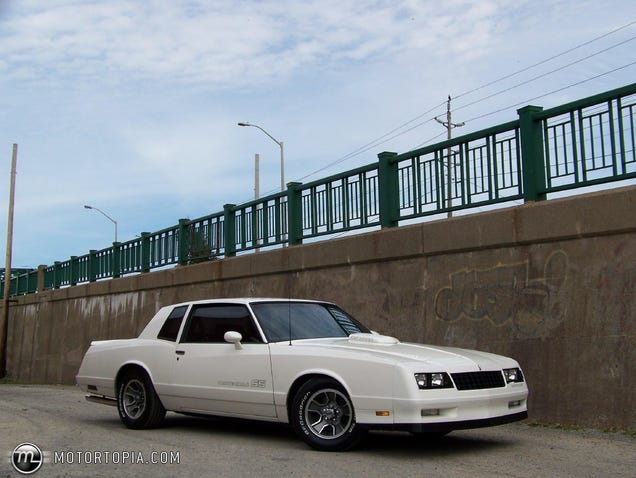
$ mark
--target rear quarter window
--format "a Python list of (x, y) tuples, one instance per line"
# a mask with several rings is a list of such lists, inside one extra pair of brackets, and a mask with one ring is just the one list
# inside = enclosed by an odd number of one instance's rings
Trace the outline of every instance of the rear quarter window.
[(169, 315), (163, 325), (157, 337), (159, 339), (176, 342), (180, 327), (188, 307), (187, 305), (175, 307)]

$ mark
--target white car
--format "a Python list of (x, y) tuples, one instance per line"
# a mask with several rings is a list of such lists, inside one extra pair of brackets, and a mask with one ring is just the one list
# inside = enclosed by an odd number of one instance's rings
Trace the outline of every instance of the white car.
[(88, 393), (87, 400), (117, 406), (121, 420), (128, 428), (141, 429), (160, 426), (167, 410), (180, 413), (226, 416), (291, 424), (300, 438), (318, 450), (345, 450), (352, 447), (367, 429), (407, 430), (416, 433), (447, 433), (452, 430), (502, 424), (526, 418), (528, 389), (519, 365), (515, 360), (494, 354), (455, 348), (402, 343), (395, 338), (373, 333), (333, 303), (287, 299), (216, 299), (177, 304), (161, 308), (136, 339), (93, 341), (86, 353), (76, 378), (77, 384)]

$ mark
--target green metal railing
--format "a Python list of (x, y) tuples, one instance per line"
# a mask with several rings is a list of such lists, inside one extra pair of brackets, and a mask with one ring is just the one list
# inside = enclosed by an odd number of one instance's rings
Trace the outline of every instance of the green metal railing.
[(633, 178), (636, 172), (635, 111), (634, 84), (626, 87), (537, 113), (536, 120), (542, 122), (545, 154), (547, 169), (547, 192), (553, 192), (625, 179)]
[(402, 221), (453, 211), (518, 200), (537, 201), (546, 199), (548, 194), (614, 181), (636, 178), (636, 83), (548, 110), (533, 105), (520, 109), (516, 120), (402, 154), (384, 152), (379, 154), (378, 162), (306, 184), (290, 183), (287, 190), (240, 205), (226, 204), (222, 211), (195, 220), (181, 219), (177, 225), (154, 233), (143, 232), (138, 238), (61, 262), (13, 276), (11, 280), (11, 295), (18, 295), (137, 273), (176, 264), (183, 265), (237, 255), (258, 249), (300, 244), (304, 240), (372, 227), (396, 227)]
[(379, 168), (374, 164), (306, 184), (296, 186), (300, 196), (300, 209), (301, 213), (300, 232), (300, 239), (305, 239), (368, 227), (380, 225), (379, 205), (380, 201)]
[(411, 219), (434, 214), (522, 199), (523, 195), (521, 136), (519, 121), (515, 121), (397, 156), (399, 185), (398, 189), (399, 203), (399, 220)]

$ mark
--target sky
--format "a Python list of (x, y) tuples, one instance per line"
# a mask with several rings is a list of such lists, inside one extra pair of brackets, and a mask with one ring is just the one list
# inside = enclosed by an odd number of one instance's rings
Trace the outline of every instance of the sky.
[(443, 2), (427, 0), (260, 0), (0, 0), (0, 253), (4, 259), (12, 145), (18, 144), (12, 267), (35, 267), (110, 246), (114, 238), (113, 224), (96, 211), (83, 208), (86, 203), (102, 210), (117, 221), (119, 241), (128, 241), (143, 231), (155, 231), (175, 225), (180, 218), (197, 218), (222, 210), (223, 204), (248, 202), (254, 195), (254, 153), (260, 154), (261, 194), (276, 192), (280, 184), (280, 147), (257, 128), (238, 127), (238, 121), (256, 123), (285, 145), (285, 180), (306, 182), (375, 162), (380, 151), (404, 152), (445, 139), (445, 129), (433, 119), (445, 114), (447, 96), (452, 96), (453, 122), (466, 122), (452, 134), (464, 134), (515, 119), (517, 109), (529, 103), (550, 107), (636, 82), (636, 3), (632, 0), (447, 0)]

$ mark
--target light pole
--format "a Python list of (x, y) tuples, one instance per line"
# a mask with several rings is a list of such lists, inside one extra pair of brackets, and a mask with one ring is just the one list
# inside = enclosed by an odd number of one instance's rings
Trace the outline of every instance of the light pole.
[(280, 148), (280, 171), (281, 191), (285, 191), (284, 170), (284, 146), (282, 141), (279, 141), (264, 129), (261, 126), (247, 122), (239, 122), (238, 125), (247, 127), (248, 126), (255, 127), (259, 129), (264, 133), (277, 144)]
[(117, 221), (115, 220), (99, 208), (88, 205), (84, 205), (84, 208), (98, 211), (100, 213), (104, 216), (114, 224), (115, 234), (115, 238), (114, 243), (118, 242), (117, 225)]

